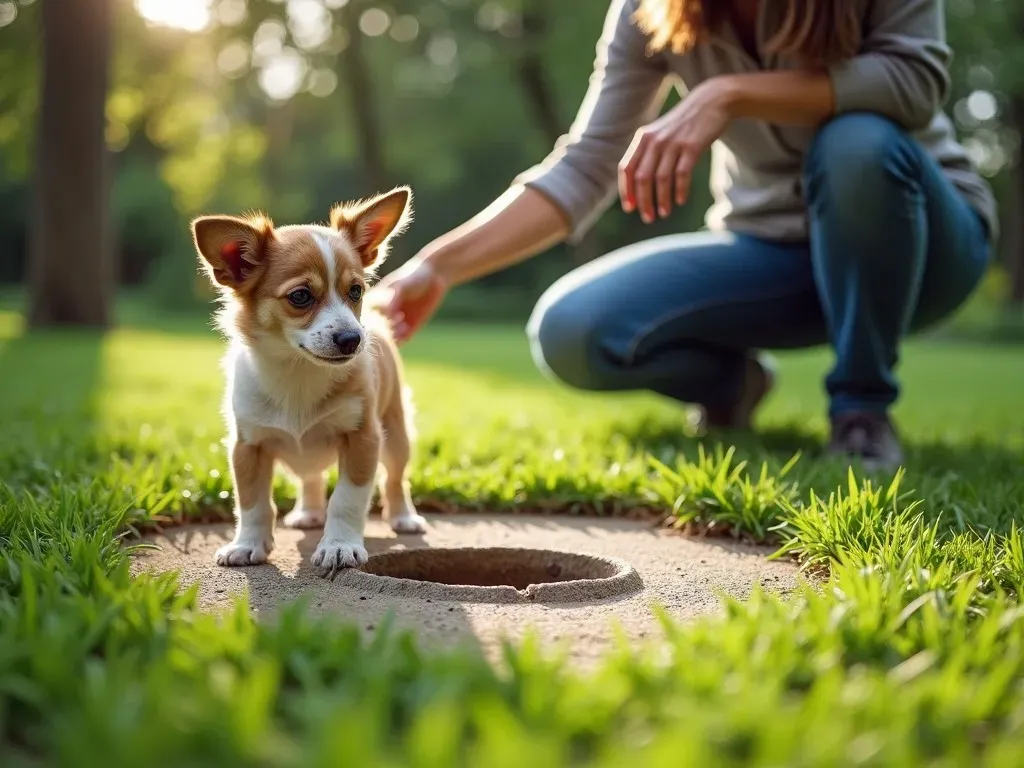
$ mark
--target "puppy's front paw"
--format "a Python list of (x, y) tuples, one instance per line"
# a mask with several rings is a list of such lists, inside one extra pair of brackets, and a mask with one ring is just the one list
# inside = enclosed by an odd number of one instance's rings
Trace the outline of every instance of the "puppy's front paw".
[(287, 513), (283, 519), (283, 523), (285, 527), (297, 529), (311, 529), (323, 527), (325, 520), (325, 512), (322, 510), (312, 510), (297, 508)]
[(313, 566), (333, 572), (338, 569), (356, 567), (367, 562), (368, 554), (361, 540), (353, 541), (334, 539), (328, 540), (324, 538), (319, 544), (312, 557), (311, 562)]
[(427, 524), (425, 518), (414, 511), (405, 509), (404, 513), (390, 518), (389, 523), (393, 531), (400, 534), (419, 534), (427, 532)]
[(215, 556), (218, 565), (227, 567), (257, 565), (266, 563), (274, 545), (270, 538), (254, 537), (240, 538), (218, 549)]

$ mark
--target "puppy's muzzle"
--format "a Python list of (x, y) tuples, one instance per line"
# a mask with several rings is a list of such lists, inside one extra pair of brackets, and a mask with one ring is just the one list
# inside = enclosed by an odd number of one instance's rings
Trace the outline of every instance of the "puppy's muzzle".
[(357, 330), (345, 330), (332, 335), (332, 340), (340, 356), (345, 357), (350, 357), (358, 351), (362, 343), (362, 334)]

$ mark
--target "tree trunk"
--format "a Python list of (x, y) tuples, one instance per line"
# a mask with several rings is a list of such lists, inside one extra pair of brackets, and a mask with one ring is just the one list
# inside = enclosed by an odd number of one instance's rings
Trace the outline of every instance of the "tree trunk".
[(340, 9), (342, 25), (348, 36), (348, 43), (339, 59), (340, 68), (339, 80), (347, 85), (351, 113), (354, 120), (365, 173), (373, 192), (387, 191), (389, 184), (383, 147), (381, 126), (379, 119), (370, 69), (365, 59), (362, 36), (359, 26), (360, 10), (364, 4), (351, 0)]
[[(563, 133), (562, 123), (557, 111), (557, 101), (545, 70), (540, 50), (548, 26), (543, 3), (530, 3), (522, 12), (522, 37), (516, 70), (521, 90), (536, 123), (549, 145), (554, 146)], [(582, 264), (592, 260), (600, 254), (600, 244), (595, 232), (591, 230), (570, 250), (575, 264)]]
[(62, 325), (104, 327), (109, 324), (114, 281), (113, 257), (110, 244), (108, 155), (105, 143), (105, 110), (111, 42), (112, 0), (50, 0), (42, 4), (43, 67), (40, 111), (37, 126), (29, 279), (31, 297), (28, 323), (34, 328)]
[[(1011, 172), (1011, 185), (1008, 215), (1003, 217), (1007, 230), (1005, 251), (1010, 281), (1009, 306), (1020, 309), (1024, 306), (1024, 172), (1018, 160)], [(1020, 136), (1024, 137), (1024, 95), (1014, 95), (1011, 99), (1010, 109), (1013, 126)]]

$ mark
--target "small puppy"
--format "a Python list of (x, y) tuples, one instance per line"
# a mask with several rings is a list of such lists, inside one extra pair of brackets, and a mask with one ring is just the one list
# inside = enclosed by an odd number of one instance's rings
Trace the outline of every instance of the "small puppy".
[[(413, 507), (405, 474), (410, 455), (410, 427), (400, 358), (383, 321), (365, 324), (375, 314), (362, 308), (369, 274), (384, 260), (390, 239), (406, 226), (411, 216), (409, 188), (400, 188), (366, 201), (338, 205), (330, 213), (330, 226), (310, 225), (275, 227), (268, 217), (203, 216), (192, 222), (193, 239), (206, 270), (225, 303), (218, 320), (230, 343), (224, 362), (227, 384), (224, 412), (228, 428), (237, 524), (234, 540), (216, 552), (216, 562), (226, 567), (265, 563), (272, 549), (276, 512), (272, 499), (272, 478), (278, 460), (296, 476), (300, 488), (297, 506), (283, 518), (285, 527), (325, 529), (311, 560), (315, 567), (332, 570), (366, 563), (363, 532), (380, 463), (385, 468), (379, 484), (384, 517), (397, 533), (424, 532), (426, 523)], [(326, 501), (325, 471), (336, 463), (339, 483)]]

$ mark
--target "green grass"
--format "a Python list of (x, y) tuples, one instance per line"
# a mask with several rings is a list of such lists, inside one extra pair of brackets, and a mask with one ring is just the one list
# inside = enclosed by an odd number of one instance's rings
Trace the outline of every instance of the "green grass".
[[(724, 615), (681, 626), (664, 623), (668, 649), (625, 645), (585, 677), (528, 643), (508, 650), (505, 668), (497, 671), (469, 652), (423, 653), (412, 638), (382, 628), (368, 645), (341, 619), (312, 620), (297, 605), (273, 622), (256, 623), (241, 602), (235, 615), (217, 618), (199, 612), (194, 592), (179, 593), (174, 576), (130, 578), (122, 535), (149, 522), (228, 514), (230, 493), (219, 418), (221, 345), (202, 320), (153, 318), (136, 306), (127, 315), (130, 325), (105, 337), (74, 332), (24, 336), (15, 312), (0, 315), (0, 765), (286, 765), (336, 763), (397, 766), (504, 765), (1011, 765), (1024, 749), (1024, 620), (1016, 601), (1024, 580), (1024, 536), (1017, 526), (1024, 503), (1024, 355), (1018, 347), (919, 342), (908, 345), (902, 370), (906, 393), (896, 414), (910, 449), (905, 474), (868, 479), (818, 455), (826, 426), (820, 380), (830, 360), (823, 351), (784, 355), (781, 386), (762, 415), (760, 435), (701, 440), (687, 434), (679, 408), (646, 395), (586, 396), (545, 381), (534, 370), (520, 328), (434, 326), (405, 351), (422, 433), (413, 474), (414, 495), (424, 507), (544, 509), (601, 515), (640, 505), (672, 513), (682, 528), (769, 541), (779, 556), (795, 556), (822, 578), (783, 601), (757, 591), (748, 602), (726, 601)], [(294, 498), (283, 482), (275, 489), (282, 507)]]

